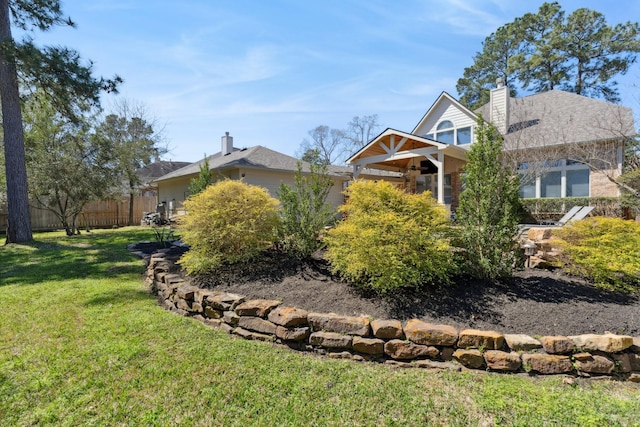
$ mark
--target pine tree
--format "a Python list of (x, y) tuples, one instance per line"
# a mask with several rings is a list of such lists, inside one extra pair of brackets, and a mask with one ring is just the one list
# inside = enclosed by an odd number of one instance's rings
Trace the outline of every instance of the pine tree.
[[(45, 31), (57, 25), (74, 26), (73, 22), (62, 17), (59, 0), (0, 0), (0, 100), (2, 107), (8, 216), (7, 243), (24, 242), (32, 240), (28, 201), (27, 177), (20, 97), (18, 86), (18, 73), (21, 77), (21, 83), (31, 89), (40, 88), (48, 95), (55, 108), (73, 120), (80, 112), (74, 108), (80, 108), (84, 105), (99, 105), (101, 91), (116, 91), (117, 86), (122, 80), (117, 76), (112, 79), (93, 78), (91, 65), (83, 65), (77, 52), (63, 47), (46, 47), (39, 50), (29, 38), (19, 41), (14, 40), (11, 29), (11, 16), (14, 25), (23, 30), (30, 30), (34, 28)], [(78, 101), (78, 99), (86, 100), (86, 104)]]

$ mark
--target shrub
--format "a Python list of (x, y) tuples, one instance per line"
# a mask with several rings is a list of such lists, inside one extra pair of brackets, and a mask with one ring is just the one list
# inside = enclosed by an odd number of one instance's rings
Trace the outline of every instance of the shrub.
[(519, 178), (503, 162), (502, 137), (492, 125), (485, 123), (479, 117), (476, 135), (476, 142), (470, 148), (462, 179), (464, 191), (460, 194), (460, 202), (456, 214), (459, 224), (460, 239), (464, 252), (465, 267), (468, 273), (479, 278), (492, 279), (511, 275), (515, 264), (519, 256), (515, 238), (519, 219)]
[(560, 258), (569, 272), (592, 279), (597, 286), (625, 291), (638, 290), (640, 285), (640, 223), (615, 218), (595, 217), (573, 222), (554, 232), (555, 242), (562, 250)]
[(269, 195), (266, 189), (231, 180), (224, 180), (209, 186), (200, 193), (190, 198), (184, 203), (187, 213), (179, 222), (181, 234), (185, 243), (190, 244), (190, 250), (181, 258), (180, 262), (189, 274), (200, 273), (213, 270), (223, 263), (227, 264), (248, 260), (273, 245), (276, 229), (279, 223), (278, 201)]
[(332, 179), (328, 176), (326, 165), (309, 164), (309, 174), (303, 174), (302, 165), (299, 161), (295, 177), (295, 186), (281, 184), (278, 193), (282, 208), (282, 223), (280, 229), (279, 242), (284, 250), (294, 257), (300, 259), (307, 258), (321, 246), (319, 236), (324, 227), (333, 220), (333, 209), (325, 202), (333, 183)]
[(387, 182), (357, 181), (347, 189), (348, 202), (340, 208), (346, 217), (329, 231), (325, 239), (327, 246), (327, 257), (334, 272), (355, 283), (382, 293), (402, 287), (413, 287), (426, 283), (439, 281), (447, 282), (453, 269), (452, 254), (447, 237), (448, 219), (446, 209), (438, 205), (428, 192), (416, 195), (408, 194)]

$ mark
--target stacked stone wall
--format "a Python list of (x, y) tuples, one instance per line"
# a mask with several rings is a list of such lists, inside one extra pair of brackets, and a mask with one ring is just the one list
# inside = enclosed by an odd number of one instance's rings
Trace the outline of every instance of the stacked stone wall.
[(198, 288), (186, 283), (169, 258), (163, 253), (156, 253), (150, 257), (145, 281), (165, 308), (183, 316), (189, 316), (245, 339), (279, 343), (298, 350), (315, 352), (334, 358), (375, 361), (398, 366), (455, 370), (476, 369), (507, 373), (527, 372), (540, 375), (565, 374), (587, 377), (602, 376), (640, 382), (640, 338), (606, 333), (602, 335), (588, 334), (573, 336), (547, 336), (535, 338), (524, 334), (502, 334), (498, 332), (470, 329), (459, 330), (451, 326), (427, 323), (417, 319), (410, 319), (403, 324), (400, 320), (345, 316), (329, 313), (316, 313), (283, 305), (279, 301), (260, 299), (248, 300), (242, 295)]

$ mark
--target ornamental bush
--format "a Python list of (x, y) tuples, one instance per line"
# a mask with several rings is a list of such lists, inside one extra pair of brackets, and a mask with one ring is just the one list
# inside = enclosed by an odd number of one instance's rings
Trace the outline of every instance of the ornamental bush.
[(349, 200), (340, 208), (345, 218), (328, 232), (324, 240), (327, 245), (326, 257), (331, 264), (333, 272), (358, 285), (383, 293), (403, 287), (416, 287), (425, 283), (448, 282), (450, 275), (454, 270), (453, 258), (448, 238), (449, 222), (446, 209), (438, 205), (429, 192), (418, 194), (408, 194), (388, 182), (356, 181), (345, 191)]
[(562, 249), (560, 259), (568, 272), (591, 279), (597, 286), (629, 292), (640, 290), (640, 224), (635, 222), (616, 218), (595, 217), (579, 221), (575, 221), (554, 232), (554, 243)]
[(266, 189), (233, 180), (224, 180), (208, 186), (200, 193), (191, 197), (183, 203), (188, 213), (180, 218), (179, 225), (183, 240), (190, 246), (190, 250), (181, 258), (180, 263), (189, 274), (211, 271), (223, 264), (229, 264), (250, 259), (273, 245), (279, 223), (278, 201), (270, 195)]
[(279, 232), (279, 246), (291, 256), (298, 259), (304, 259), (309, 257), (321, 247), (320, 234), (328, 224), (332, 222), (334, 217), (334, 210), (326, 201), (334, 182), (328, 174), (326, 165), (309, 164), (309, 173), (304, 174), (302, 170), (302, 163), (298, 162), (298, 166), (295, 175), (295, 185), (291, 186), (283, 183), (280, 186), (277, 194), (282, 206), (281, 213), (281, 226)]

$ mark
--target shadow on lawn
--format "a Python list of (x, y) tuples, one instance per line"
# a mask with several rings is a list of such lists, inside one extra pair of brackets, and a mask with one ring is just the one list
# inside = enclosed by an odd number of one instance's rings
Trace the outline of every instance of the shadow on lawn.
[(149, 300), (152, 296), (144, 290), (138, 289), (116, 289), (105, 292), (94, 297), (87, 301), (84, 305), (89, 306), (116, 305), (123, 305), (145, 300)]
[(32, 285), (48, 281), (82, 279), (90, 278), (95, 279), (118, 277), (122, 275), (141, 274), (144, 270), (143, 264), (118, 241), (114, 242), (106, 238), (86, 236), (61, 239), (54, 241), (37, 241), (17, 246), (0, 248), (0, 286), (16, 284), (21, 285)]

